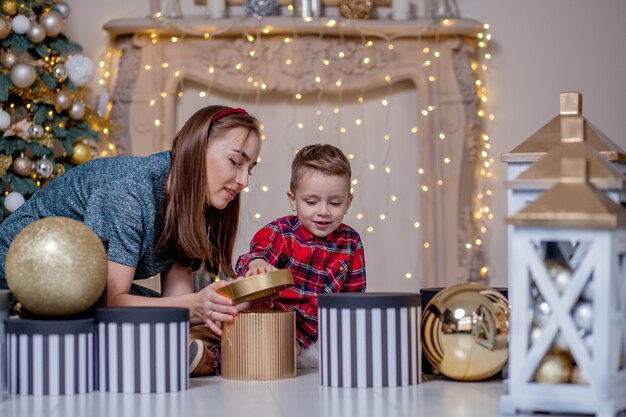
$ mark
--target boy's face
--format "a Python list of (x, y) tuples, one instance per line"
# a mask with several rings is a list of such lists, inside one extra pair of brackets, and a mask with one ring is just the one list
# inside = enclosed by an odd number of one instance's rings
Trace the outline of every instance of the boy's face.
[(307, 169), (300, 176), (295, 193), (288, 192), (289, 201), (292, 208), (296, 212), (302, 223), (312, 234), (318, 237), (326, 237), (340, 225), (351, 203), (353, 197), (349, 192), (349, 180), (346, 176), (326, 175), (318, 171)]

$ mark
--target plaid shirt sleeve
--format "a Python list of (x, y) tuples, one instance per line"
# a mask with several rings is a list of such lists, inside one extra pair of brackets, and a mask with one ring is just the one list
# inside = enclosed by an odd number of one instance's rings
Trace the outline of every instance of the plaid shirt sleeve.
[(249, 252), (239, 257), (235, 267), (236, 275), (243, 276), (247, 271), (250, 263), (253, 259), (260, 258), (277, 268), (284, 268), (284, 259), (285, 255), (284, 252), (287, 248), (283, 238), (283, 233), (281, 229), (281, 224), (277, 222), (272, 222), (262, 228), (255, 234), (250, 243)]
[(366, 289), (366, 283), (365, 260), (363, 246), (359, 236), (357, 236), (356, 241), (357, 241), (355, 250), (350, 263), (349, 274), (345, 282), (342, 292), (364, 292)]

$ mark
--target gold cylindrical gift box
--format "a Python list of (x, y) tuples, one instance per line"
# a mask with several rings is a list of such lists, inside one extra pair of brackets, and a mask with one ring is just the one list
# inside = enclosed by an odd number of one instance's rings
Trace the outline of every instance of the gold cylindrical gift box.
[(250, 311), (238, 314), (234, 321), (229, 323), (224, 323), (223, 334), (221, 342), (221, 373), (223, 378), (239, 380), (272, 380), (296, 377), (295, 326), (295, 313), (284, 311)]

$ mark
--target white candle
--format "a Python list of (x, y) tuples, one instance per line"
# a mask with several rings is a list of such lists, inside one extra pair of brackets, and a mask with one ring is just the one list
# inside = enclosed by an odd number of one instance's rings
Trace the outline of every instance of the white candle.
[(410, 15), (410, 9), (409, 0), (392, 0), (391, 7), (392, 5), (392, 20), (405, 20), (409, 19)]
[(150, 16), (154, 16), (156, 14), (161, 12), (161, 1), (159, 0), (150, 0), (149, 7), (149, 14)]
[(216, 19), (220, 19), (225, 17), (226, 5), (226, 0), (207, 0), (207, 14), (209, 18)]

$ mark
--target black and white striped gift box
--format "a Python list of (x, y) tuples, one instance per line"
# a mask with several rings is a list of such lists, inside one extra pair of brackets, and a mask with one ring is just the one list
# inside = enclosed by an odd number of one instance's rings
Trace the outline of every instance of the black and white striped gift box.
[(6, 321), (7, 351), (8, 391), (13, 394), (34, 395), (65, 395), (91, 392), (94, 388), (94, 319), (53, 321), (47, 320), (11, 319)]
[(99, 391), (131, 393), (152, 393), (181, 391), (188, 388), (188, 354), (189, 310), (182, 308), (158, 307), (121, 307), (119, 308), (98, 308), (95, 315), (97, 331), (97, 374), (96, 383)]
[(421, 364), (419, 329), (420, 319), (420, 294), (404, 293), (340, 293), (318, 295), (318, 321), (320, 358), (319, 365), (321, 385), (339, 387), (389, 387), (410, 385), (419, 383)]

